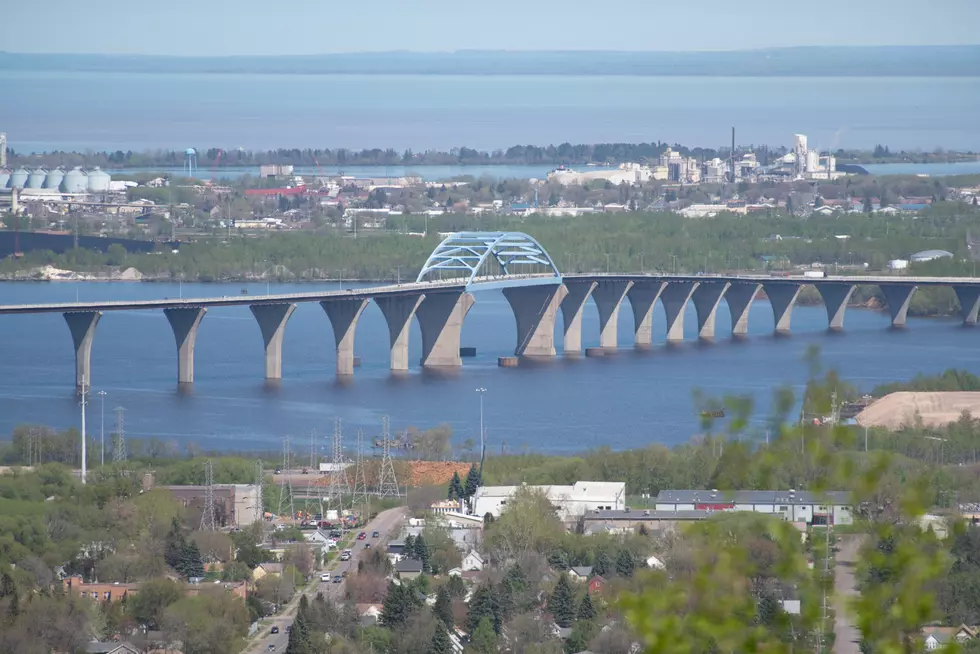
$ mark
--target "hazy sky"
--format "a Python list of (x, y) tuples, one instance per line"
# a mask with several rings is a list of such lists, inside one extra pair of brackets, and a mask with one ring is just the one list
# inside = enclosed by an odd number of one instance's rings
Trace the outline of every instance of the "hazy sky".
[(369, 0), (362, 2), (327, 0), (82, 0), (45, 0), (42, 4), (23, 0), (4, 4), (1, 50), (18, 52), (134, 53), (200, 55), (251, 54), (301, 54), (390, 50), (445, 51), (461, 49), (512, 49), (728, 50), (797, 45), (852, 45), (977, 44), (980, 40), (980, 0), (823, 0), (817, 3), (792, 0), (624, 0), (610, 3), (592, 0)]

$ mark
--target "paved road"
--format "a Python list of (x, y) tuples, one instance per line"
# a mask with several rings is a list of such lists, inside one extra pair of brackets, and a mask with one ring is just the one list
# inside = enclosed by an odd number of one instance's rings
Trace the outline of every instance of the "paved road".
[[(268, 646), (273, 644), (275, 652), (284, 652), (288, 641), (287, 626), (292, 624), (299, 601), (298, 594), (280, 614), (274, 617), (269, 624), (263, 627), (256, 638), (245, 651), (250, 654), (257, 654), (270, 651)], [(397, 533), (406, 515), (404, 508), (394, 508), (382, 512), (360, 531), (367, 532), (367, 541), (374, 547), (381, 546)], [(372, 550), (366, 550), (362, 542), (357, 540), (351, 548), (354, 554), (349, 562), (340, 562), (337, 558), (316, 574), (318, 579), (320, 573), (327, 573), (332, 577), (345, 571), (349, 574), (356, 574), (358, 560)], [(322, 591), (326, 597), (338, 598), (341, 596), (344, 584), (335, 584), (331, 582), (319, 582), (310, 586), (303, 594), (312, 597)], [(271, 626), (279, 626), (280, 634), (270, 634)], [(371, 533), (378, 530), (382, 537), (377, 539), (371, 539)]]
[(856, 586), (855, 574), (859, 548), (861, 544), (861, 537), (856, 535), (842, 535), (839, 541), (840, 550), (836, 558), (834, 607), (836, 615), (834, 628), (835, 638), (834, 650), (836, 654), (860, 654), (860, 633), (851, 619), (851, 611), (848, 605), (858, 594)]

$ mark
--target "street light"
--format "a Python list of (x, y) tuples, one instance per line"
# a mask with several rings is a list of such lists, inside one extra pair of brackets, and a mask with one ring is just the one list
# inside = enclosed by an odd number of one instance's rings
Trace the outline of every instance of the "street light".
[(100, 426), (101, 448), (101, 466), (104, 467), (105, 442), (104, 439), (104, 399), (107, 393), (103, 390), (99, 390), (97, 394), (100, 396), (101, 408), (101, 421)]
[(482, 463), (485, 450), (484, 435), (484, 408), (483, 403), (484, 395), (487, 389), (482, 387), (476, 389), (476, 391), (479, 395), (480, 399), (480, 432), (481, 454), (481, 461)]

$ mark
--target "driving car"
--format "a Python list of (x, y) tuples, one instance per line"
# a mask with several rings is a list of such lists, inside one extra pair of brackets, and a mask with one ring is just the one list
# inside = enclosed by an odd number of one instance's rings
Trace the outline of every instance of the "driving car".
[(364, 532), (360, 532), (357, 537), (358, 540), (364, 540), (366, 537), (366, 533)]
[(326, 582), (330, 581), (330, 576), (328, 573), (324, 573), (320, 575), (320, 581), (322, 582)]
[(333, 583), (337, 584), (342, 582), (342, 577), (339, 575), (335, 575), (333, 579)]
[(273, 626), (270, 631), (270, 634), (276, 634), (280, 633), (279, 627), (277, 626)]
[(379, 538), (380, 534), (378, 531), (373, 531), (372, 534), (372, 538)]

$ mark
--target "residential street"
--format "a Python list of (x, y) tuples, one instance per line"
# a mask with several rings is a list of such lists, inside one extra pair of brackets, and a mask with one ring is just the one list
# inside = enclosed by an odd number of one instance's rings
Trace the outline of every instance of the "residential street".
[[(284, 652), (288, 641), (287, 626), (292, 624), (301, 594), (297, 593), (284, 610), (262, 628), (245, 652), (257, 654), (261, 652), (269, 652), (269, 645), (274, 645), (276, 652)], [(368, 536), (366, 542), (371, 543), (374, 548), (387, 542), (399, 530), (406, 515), (406, 508), (400, 507), (381, 512), (367, 525), (357, 530), (366, 532)], [(352, 547), (353, 556), (349, 562), (341, 562), (335, 559), (317, 573), (317, 579), (320, 573), (329, 573), (331, 577), (346, 571), (350, 574), (356, 574), (359, 559), (372, 551), (365, 549), (362, 541), (356, 541)], [(317, 582), (309, 587), (304, 593), (308, 597), (313, 597), (319, 592), (323, 592), (325, 596), (336, 598), (340, 596), (344, 587), (344, 583), (336, 584), (329, 582)], [(381, 538), (371, 540), (370, 535), (375, 531), (380, 532)], [(271, 635), (270, 630), (273, 625), (279, 627), (280, 633)]]
[(858, 551), (861, 544), (861, 536), (851, 535), (845, 535), (840, 538), (839, 543), (840, 550), (836, 557), (834, 607), (836, 615), (834, 628), (835, 638), (835, 644), (834, 651), (838, 654), (860, 654), (860, 633), (854, 625), (848, 603), (859, 594), (856, 588), (855, 570)]

